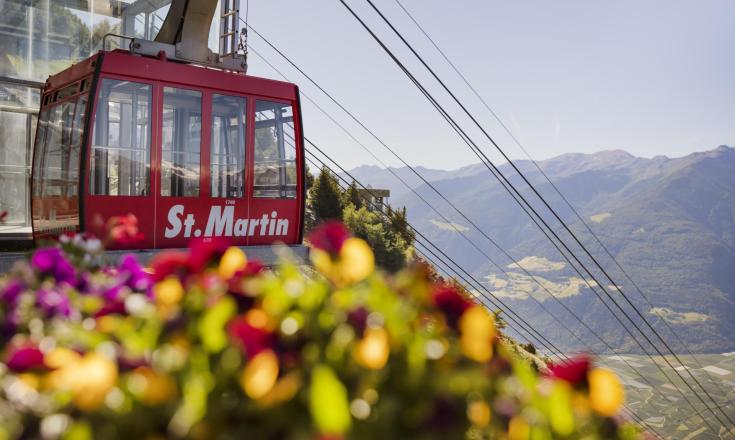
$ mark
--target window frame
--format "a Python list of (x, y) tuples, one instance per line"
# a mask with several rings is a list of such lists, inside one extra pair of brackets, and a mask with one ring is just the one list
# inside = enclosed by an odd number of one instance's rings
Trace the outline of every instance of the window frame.
[[(251, 112), (250, 118), (252, 128), (251, 147), (252, 151), (251, 155), (252, 159), (250, 166), (252, 171), (250, 190), (247, 196), (255, 200), (282, 200), (286, 201), (298, 199), (300, 194), (299, 176), (300, 174), (299, 166), (304, 160), (299, 153), (299, 149), (297, 145), (300, 141), (300, 137), (301, 127), (296, 122), (299, 118), (301, 114), (297, 110), (297, 102), (260, 95), (252, 95)], [(282, 159), (267, 162), (277, 162), (281, 164), (292, 161), (295, 174), (295, 183), (291, 185), (287, 184), (282, 181), (277, 185), (272, 186), (278, 186), (279, 195), (275, 196), (264, 195), (260, 196), (256, 195), (256, 184), (255, 180), (256, 176), (255, 168), (256, 164), (255, 141), (256, 123), (257, 105), (258, 101), (280, 104), (285, 104), (291, 108), (293, 129), (294, 147), (295, 150), (293, 159)], [(285, 193), (293, 191), (293, 195), (283, 195)], [(285, 180), (287, 183), (287, 172), (284, 172)], [(279, 167), (279, 181), (281, 178), (281, 170)], [(300, 195), (305, 198), (305, 193)]]

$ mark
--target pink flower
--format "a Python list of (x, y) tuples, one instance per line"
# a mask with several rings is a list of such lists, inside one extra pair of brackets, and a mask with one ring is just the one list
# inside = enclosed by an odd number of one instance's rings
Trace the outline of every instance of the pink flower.
[(214, 237), (208, 238), (191, 239), (189, 246), (189, 254), (187, 263), (189, 268), (192, 273), (199, 273), (215, 260), (221, 258), (225, 251), (230, 247), (231, 241), (222, 237)]
[(314, 248), (322, 250), (328, 253), (332, 256), (336, 256), (338, 254), (346, 240), (351, 237), (351, 233), (343, 223), (336, 221), (328, 221), (320, 225), (311, 232), (308, 238), (309, 241)]
[(232, 320), (228, 326), (227, 330), (231, 338), (237, 342), (244, 350), (248, 357), (250, 358), (267, 349), (271, 349), (274, 344), (273, 335), (264, 329), (252, 326), (243, 317), (239, 317)]
[(586, 384), (587, 380), (587, 374), (592, 366), (591, 358), (587, 355), (580, 355), (571, 359), (569, 363), (552, 364), (549, 368), (548, 376), (568, 382), (574, 385), (579, 385)]
[(473, 305), (472, 301), (459, 292), (457, 288), (448, 284), (441, 284), (436, 286), (432, 295), (434, 303), (443, 313), (449, 325), (456, 329), (459, 319), (465, 311)]
[(164, 251), (159, 253), (151, 260), (150, 265), (153, 272), (152, 278), (154, 282), (160, 281), (173, 274), (181, 276), (186, 274), (188, 271), (188, 262), (189, 256), (187, 253), (178, 251)]
[(57, 282), (67, 282), (71, 284), (76, 284), (76, 275), (74, 267), (66, 258), (61, 250), (57, 248), (43, 248), (35, 252), (31, 258), (31, 265), (40, 272), (44, 274), (51, 275), (55, 278)]
[(30, 346), (26, 346), (15, 349), (11, 352), (6, 360), (6, 364), (11, 371), (20, 372), (35, 369), (42, 369), (46, 368), (44, 361), (44, 354), (36, 347)]

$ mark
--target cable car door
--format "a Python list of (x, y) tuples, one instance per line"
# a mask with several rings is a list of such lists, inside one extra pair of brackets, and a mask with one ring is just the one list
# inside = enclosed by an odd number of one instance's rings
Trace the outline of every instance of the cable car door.
[(129, 219), (131, 214), (136, 217), (142, 238), (118, 241), (111, 247), (127, 249), (155, 248), (154, 226), (155, 222), (151, 172), (152, 155), (152, 108), (155, 108), (153, 85), (143, 82), (127, 80), (123, 77), (106, 77), (100, 79), (94, 113), (93, 129), (90, 139), (88, 177), (86, 185), (88, 191), (84, 206), (85, 229), (103, 237), (110, 225), (111, 219), (116, 216)]
[(300, 147), (297, 136), (298, 127), (294, 115), (294, 110), (291, 103), (272, 100), (255, 99), (255, 105), (253, 154), (249, 155), (252, 159), (250, 210), (250, 223), (248, 233), (248, 245), (262, 245), (280, 242), (290, 244), (295, 243), (299, 233), (301, 204), (299, 200), (299, 175), (297, 163), (297, 152)]

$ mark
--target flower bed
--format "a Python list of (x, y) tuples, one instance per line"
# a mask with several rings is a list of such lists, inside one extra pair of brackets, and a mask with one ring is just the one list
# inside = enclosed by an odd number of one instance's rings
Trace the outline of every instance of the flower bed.
[(242, 251), (218, 240), (193, 242), (189, 252), (161, 252), (146, 270), (128, 255), (115, 267), (99, 267), (94, 263), (101, 244), (88, 236), (67, 237), (59, 246), (37, 250), (27, 263), (18, 266), (0, 282), (0, 361), (0, 438), (294, 438), (479, 438), (635, 438), (639, 434), (616, 416), (622, 402), (621, 386), (615, 375), (582, 359), (538, 372), (532, 363), (520, 358), (494, 325), (493, 316), (449, 285), (432, 281), (428, 268), (418, 263), (390, 277), (375, 271), (371, 249), (337, 224), (326, 224), (311, 236), (314, 273), (284, 261), (273, 271), (247, 259)]

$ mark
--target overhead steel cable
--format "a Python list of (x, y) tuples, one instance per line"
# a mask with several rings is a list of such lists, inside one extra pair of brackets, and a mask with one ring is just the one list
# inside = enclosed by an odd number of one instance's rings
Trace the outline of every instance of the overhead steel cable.
[[(443, 263), (445, 267), (451, 271), (465, 283), (465, 289), (467, 285), (472, 285), (468, 280), (439, 257), (419, 239), (415, 242), (426, 250), (424, 252), (430, 252), (435, 258), (428, 257), (423, 251), (416, 251), (422, 254), (425, 259), (440, 269), (439, 260)], [(307, 138), (307, 142), (315, 149), (347, 175), (359, 186), (366, 191), (370, 193), (370, 188), (365, 187), (362, 183), (355, 178), (328, 155)], [(649, 426), (642, 420), (631, 410), (626, 406), (627, 411), (631, 418), (642, 427), (652, 431), (660, 438), (664, 438), (656, 429)], [(308, 153), (330, 171), (331, 173), (344, 182), (346, 188), (349, 184), (349, 182), (328, 165), (311, 152), (307, 151)], [(377, 212), (380, 212), (387, 220), (392, 222), (394, 220), (378, 209)], [(640, 377), (650, 385), (652, 390), (656, 388), (643, 376)], [(408, 226), (416, 233), (418, 232), (415, 227), (408, 223)], [(316, 166), (312, 160), (310, 162)]]
[[(524, 146), (466, 77), (415, 18), (400, 0), (394, 0), (400, 8), (414, 24), (480, 102), (493, 117), (539, 172), (575, 215), (589, 233), (614, 263), (624, 276), (634, 287), (646, 304), (650, 307), (680, 344), (681, 348), (694, 359), (699, 368), (704, 369), (702, 365), (689, 349), (687, 345), (663, 316), (653, 305), (639, 286), (622, 266), (612, 253), (581, 215), (578, 211), (531, 155)], [(712, 379), (712, 373), (707, 372)]]
[[(505, 159), (556, 219), (595, 265), (613, 285), (618, 286), (606, 270), (580, 240), (577, 236), (527, 178), (500, 147), (485, 129), (423, 59), (383, 13), (376, 7), (372, 0), (365, 0), (372, 8), (391, 29), (452, 98)], [(682, 367), (686, 366), (665, 340), (626, 295), (620, 286), (618, 291), (627, 303)], [(717, 403), (711, 395), (699, 381), (693, 373), (685, 368), (688, 374), (717, 408)], [(718, 407), (722, 415), (735, 427), (735, 421), (728, 414)], [(339, 0), (342, 4), (349, 8), (344, 0)], [(722, 422), (722, 420), (713, 411), (713, 415)], [(664, 357), (669, 366), (674, 369), (670, 362)], [(655, 350), (660, 353), (657, 347), (652, 344)], [(488, 162), (491, 160), (482, 153)], [(607, 291), (601, 284), (600, 289)], [(367, 28), (363, 21), (363, 26)], [(611, 300), (615, 301), (611, 296)], [(679, 375), (683, 380), (683, 376)]]
[[(417, 242), (421, 242), (424, 247), (428, 248), (426, 243), (438, 251), (447, 260), (467, 276), (473, 279), (474, 283), (471, 283), (458, 272), (455, 272), (473, 289), (468, 289), (468, 292), (476, 291), (485, 301), (480, 300), (483, 303), (488, 302), (506, 315), (508, 320), (520, 328), (516, 330), (520, 336), (525, 333), (532, 339), (551, 354), (555, 355), (564, 363), (569, 363), (569, 358), (559, 349), (539, 333), (526, 321), (510, 309), (502, 301), (497, 298), (478, 281), (469, 274), (464, 269), (429, 240), (419, 231), (409, 224), (410, 229), (416, 234)], [(332, 171), (332, 173), (349, 185), (345, 179)], [(311, 153), (314, 158), (319, 161), (329, 169), (329, 167)], [(484, 294), (477, 289), (476, 285), (488, 293)], [(375, 211), (390, 219), (387, 215), (381, 211), (377, 210)], [(366, 192), (371, 190), (359, 184)], [(358, 183), (357, 179), (352, 181)]]
[[(613, 285), (618, 285), (605, 269), (584, 245), (577, 236), (527, 178), (500, 147), (479, 122), (453, 93), (387, 18), (375, 5), (372, 0), (365, 0), (391, 29), (438, 82), (464, 112), (507, 161), (516, 172), (573, 239), (595, 265)], [(665, 340), (632, 302), (620, 286), (618, 290), (625, 301), (683, 368), (685, 365)], [(730, 416), (717, 406), (717, 402), (700, 382), (693, 373), (685, 368), (691, 378), (725, 418), (735, 427), (735, 421)], [(664, 357), (666, 362), (688, 386), (691, 390), (691, 386), (673, 366), (668, 359)], [(599, 286), (621, 310), (622, 309), (601, 283), (595, 279)], [(648, 337), (631, 318), (631, 322), (648, 341)], [(352, 11), (344, 0), (339, 1), (350, 10), (357, 19), (356, 14)], [(663, 356), (657, 346), (649, 341), (654, 349)], [(490, 159), (477, 147), (486, 160), (490, 163)], [(722, 423), (722, 419), (712, 410), (713, 415)], [(696, 394), (705, 406), (709, 407), (700, 396)], [(361, 22), (364, 28), (368, 29), (365, 23)]]
[[(557, 298), (541, 283), (515, 260), (505, 252), (503, 248), (494, 243), (491, 239), (448, 200), (444, 198), (445, 201), (456, 210), (497, 247), (504, 253), (515, 263), (522, 268), (525, 273), (529, 275), (558, 303), (587, 329), (613, 353), (620, 353), (620, 350), (615, 349), (589, 326), (565, 304)], [(351, 113), (340, 103), (320, 86), (307, 74), (297, 66), (284, 54), (274, 46), (262, 35), (253, 30), (259, 37), (268, 44), (287, 61), (342, 109), (382, 144), (395, 156), (408, 167), (413, 170), (413, 168), (408, 164), (389, 147), (358, 119)], [(443, 217), (436, 209), (402, 179), (398, 176), (348, 131), (327, 112), (304, 93), (301, 94), (314, 105), (331, 120), (350, 136), (350, 137), (384, 166), (411, 191), (439, 215)], [(523, 209), (563, 256), (570, 265), (575, 271), (587, 284), (592, 290), (593, 287), (584, 277), (553, 240), (539, 224), (525, 206), (521, 205)], [(548, 314), (574, 337), (578, 339), (580, 338), (558, 319), (554, 314), (547, 310), (540, 304), (536, 298), (532, 296), (532, 298)], [(650, 381), (626, 360), (622, 361), (645, 382), (654, 389), (656, 388)], [(289, 79), (251, 46), (251, 50), (258, 56), (277, 73), (287, 80)], [(619, 322), (623, 327), (624, 325), (609, 306), (601, 298), (597, 298)], [(443, 195), (420, 175), (419, 177), (436, 192), (443, 197)], [(514, 197), (517, 197), (507, 188), (505, 189)], [(505, 183), (501, 181), (500, 182), (505, 188)], [(499, 266), (490, 259), (496, 267)], [(460, 234), (464, 235), (461, 231), (457, 230)], [(470, 243), (477, 249), (473, 242)], [(440, 112), (444, 109), (438, 108)], [(501, 267), (500, 269), (507, 274)], [(321, 153), (328, 157), (325, 153)], [(445, 221), (449, 222), (445, 217)]]
[[(598, 286), (608, 297), (613, 303), (626, 317), (635, 328), (671, 368), (681, 380), (692, 392), (703, 405), (722, 423), (722, 419), (709, 406), (704, 400), (674, 367), (668, 359), (654, 343), (650, 339), (646, 333), (642, 331), (638, 325), (622, 307), (615, 300), (605, 288), (589, 270), (579, 259), (576, 255), (569, 250), (572, 256), (594, 280)], [(590, 259), (596, 263), (605, 276), (611, 279), (605, 270), (599, 264), (568, 227), (542, 197), (535, 188), (512, 162), (508, 159), (511, 166), (518, 172), (520, 176), (529, 186), (534, 193), (541, 199), (544, 204), (561, 223), (583, 249)], [(339, 0), (370, 34), (402, 70), (409, 76), (413, 76), (396, 56), (387, 47), (382, 41), (349, 6), (344, 0)], [(527, 202), (523, 196), (507, 178), (497, 168), (477, 146), (478, 151), (485, 159), (485, 166), (495, 168), (498, 173), (535, 213), (535, 209)], [(434, 75), (437, 79), (471, 119), (472, 119), (504, 156), (502, 151), (482, 127), (445, 85)], [(627, 327), (625, 327), (626, 331), (633, 337), (636, 342), (667, 378), (668, 376), (648, 352)], [(630, 303), (631, 307), (640, 315), (646, 324), (650, 325), (635, 307)], [(710, 398), (715, 403), (705, 388), (701, 388)], [(417, 86), (421, 87), (420, 83), (414, 77), (414, 81)], [(558, 238), (558, 235), (549, 227), (551, 233)], [(543, 218), (539, 216), (542, 222), (548, 225)], [(561, 242), (564, 247), (568, 249), (568, 246), (563, 242)], [(631, 301), (623, 295), (627, 302)], [(686, 398), (685, 394), (682, 391), (682, 396)], [(690, 376), (696, 380), (690, 372)], [(652, 329), (655, 334), (656, 329)], [(667, 345), (664, 340), (663, 345)], [(674, 352), (670, 352), (675, 356)], [(621, 295), (623, 290), (620, 290)]]

